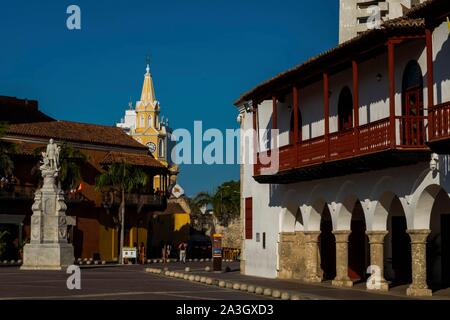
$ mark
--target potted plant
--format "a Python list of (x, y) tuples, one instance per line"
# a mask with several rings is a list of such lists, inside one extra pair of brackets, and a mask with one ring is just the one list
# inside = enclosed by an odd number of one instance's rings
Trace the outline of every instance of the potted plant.
[(23, 260), (23, 250), (24, 246), (29, 242), (26, 239), (19, 242), (18, 249), (20, 260)]

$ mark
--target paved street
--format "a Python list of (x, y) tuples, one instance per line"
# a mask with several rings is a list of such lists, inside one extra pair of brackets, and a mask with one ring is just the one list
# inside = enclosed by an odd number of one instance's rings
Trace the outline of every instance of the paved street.
[[(0, 267), (0, 300), (29, 299), (62, 299), (107, 300), (127, 299), (140, 300), (263, 300), (268, 298), (258, 295), (173, 278), (160, 275), (155, 275), (144, 271), (146, 267), (159, 268), (164, 268), (163, 264), (149, 264), (151, 265), (103, 266), (82, 266), (81, 273), (81, 290), (67, 290), (66, 282), (69, 275), (62, 271), (22, 271), (17, 267)], [(170, 263), (166, 266), (171, 270), (183, 272), (185, 267), (189, 265), (192, 274), (211, 277), (215, 279), (249, 284), (276, 289), (298, 295), (303, 299), (310, 300), (327, 300), (331, 299), (358, 300), (395, 300), (412, 299), (405, 295), (406, 286), (392, 288), (388, 293), (374, 293), (365, 291), (364, 284), (357, 284), (351, 289), (336, 288), (327, 283), (312, 285), (293, 280), (286, 280), (266, 279), (241, 275), (239, 271), (239, 262), (223, 263), (223, 270), (228, 267), (229, 272), (217, 273), (204, 271), (205, 267), (211, 263), (192, 262), (185, 265), (178, 263)], [(435, 292), (431, 299), (450, 299), (449, 291)]]
[(264, 297), (202, 284), (168, 278), (145, 273), (143, 265), (131, 266), (100, 266), (81, 269), (81, 290), (67, 290), (66, 281), (69, 275), (62, 271), (22, 271), (15, 267), (0, 267), (0, 299), (101, 299), (113, 299), (178, 300), (238, 300), (265, 299)]

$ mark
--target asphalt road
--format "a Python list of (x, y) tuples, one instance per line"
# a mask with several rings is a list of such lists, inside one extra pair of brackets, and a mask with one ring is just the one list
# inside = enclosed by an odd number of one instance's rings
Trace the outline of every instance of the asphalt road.
[(114, 300), (125, 300), (129, 299), (138, 300), (258, 300), (266, 299), (265, 297), (193, 282), (163, 277), (144, 272), (144, 266), (138, 265), (128, 266), (100, 266), (81, 269), (81, 290), (68, 290), (66, 283), (69, 275), (64, 271), (23, 271), (16, 267), (0, 267), (0, 300), (31, 299), (53, 299)]

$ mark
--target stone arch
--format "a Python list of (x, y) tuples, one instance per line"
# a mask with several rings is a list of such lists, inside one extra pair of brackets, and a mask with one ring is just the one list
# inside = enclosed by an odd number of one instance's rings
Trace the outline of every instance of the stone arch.
[(432, 184), (424, 188), (418, 196), (413, 213), (413, 226), (414, 230), (410, 230), (410, 234), (422, 230), (429, 230), (429, 235), (425, 238), (426, 248), (426, 268), (427, 272), (426, 277), (427, 284), (433, 289), (444, 288), (450, 286), (450, 277), (446, 271), (450, 268), (450, 246), (447, 244), (450, 243), (450, 199), (448, 193), (440, 185)]
[(368, 229), (372, 231), (386, 231), (387, 227), (389, 212), (392, 203), (397, 196), (392, 191), (385, 191), (379, 198), (375, 205), (374, 209), (372, 213), (372, 223)]
[(307, 231), (320, 231), (321, 216), (324, 209), (327, 204), (323, 198), (317, 198), (312, 204), (310, 208), (308, 218), (307, 218), (305, 226)]
[(431, 214), (435, 200), (438, 195), (443, 189), (438, 185), (433, 184), (426, 187), (420, 194), (417, 199), (412, 221), (413, 223), (413, 228), (417, 230), (428, 230), (430, 227), (430, 222)]
[(303, 231), (304, 228), (303, 223), (303, 219), (301, 211), (297, 204), (289, 204), (284, 208), (282, 209), (281, 216), (281, 232), (290, 232)]
[(347, 197), (341, 202), (338, 205), (336, 217), (334, 223), (334, 230), (341, 231), (350, 230), (350, 226), (352, 217), (352, 213), (354, 209), (357, 202), (359, 202), (358, 198), (353, 195)]

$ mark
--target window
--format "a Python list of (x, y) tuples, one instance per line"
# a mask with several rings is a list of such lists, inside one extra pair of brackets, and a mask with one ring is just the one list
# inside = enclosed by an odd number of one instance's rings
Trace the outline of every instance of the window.
[(143, 115), (142, 116), (141, 114), (140, 119), (139, 127), (145, 127), (145, 119)]
[(253, 231), (252, 225), (253, 221), (252, 199), (251, 197), (245, 199), (245, 239), (250, 240), (252, 239)]
[[(290, 127), (289, 138), (290, 144), (293, 144), (295, 140), (295, 130), (294, 125), (295, 123), (294, 110), (291, 111)], [(300, 109), (298, 109), (298, 139), (300, 142), (302, 135), (302, 115), (301, 117)]]
[(150, 115), (149, 114), (148, 119), (147, 126), (150, 127), (152, 126), (152, 116)]
[(348, 86), (347, 86), (342, 89), (339, 97), (338, 108), (338, 131), (344, 131), (353, 128), (353, 101), (352, 94)]
[(161, 158), (165, 158), (164, 141), (163, 139), (159, 139), (158, 146), (158, 157)]

